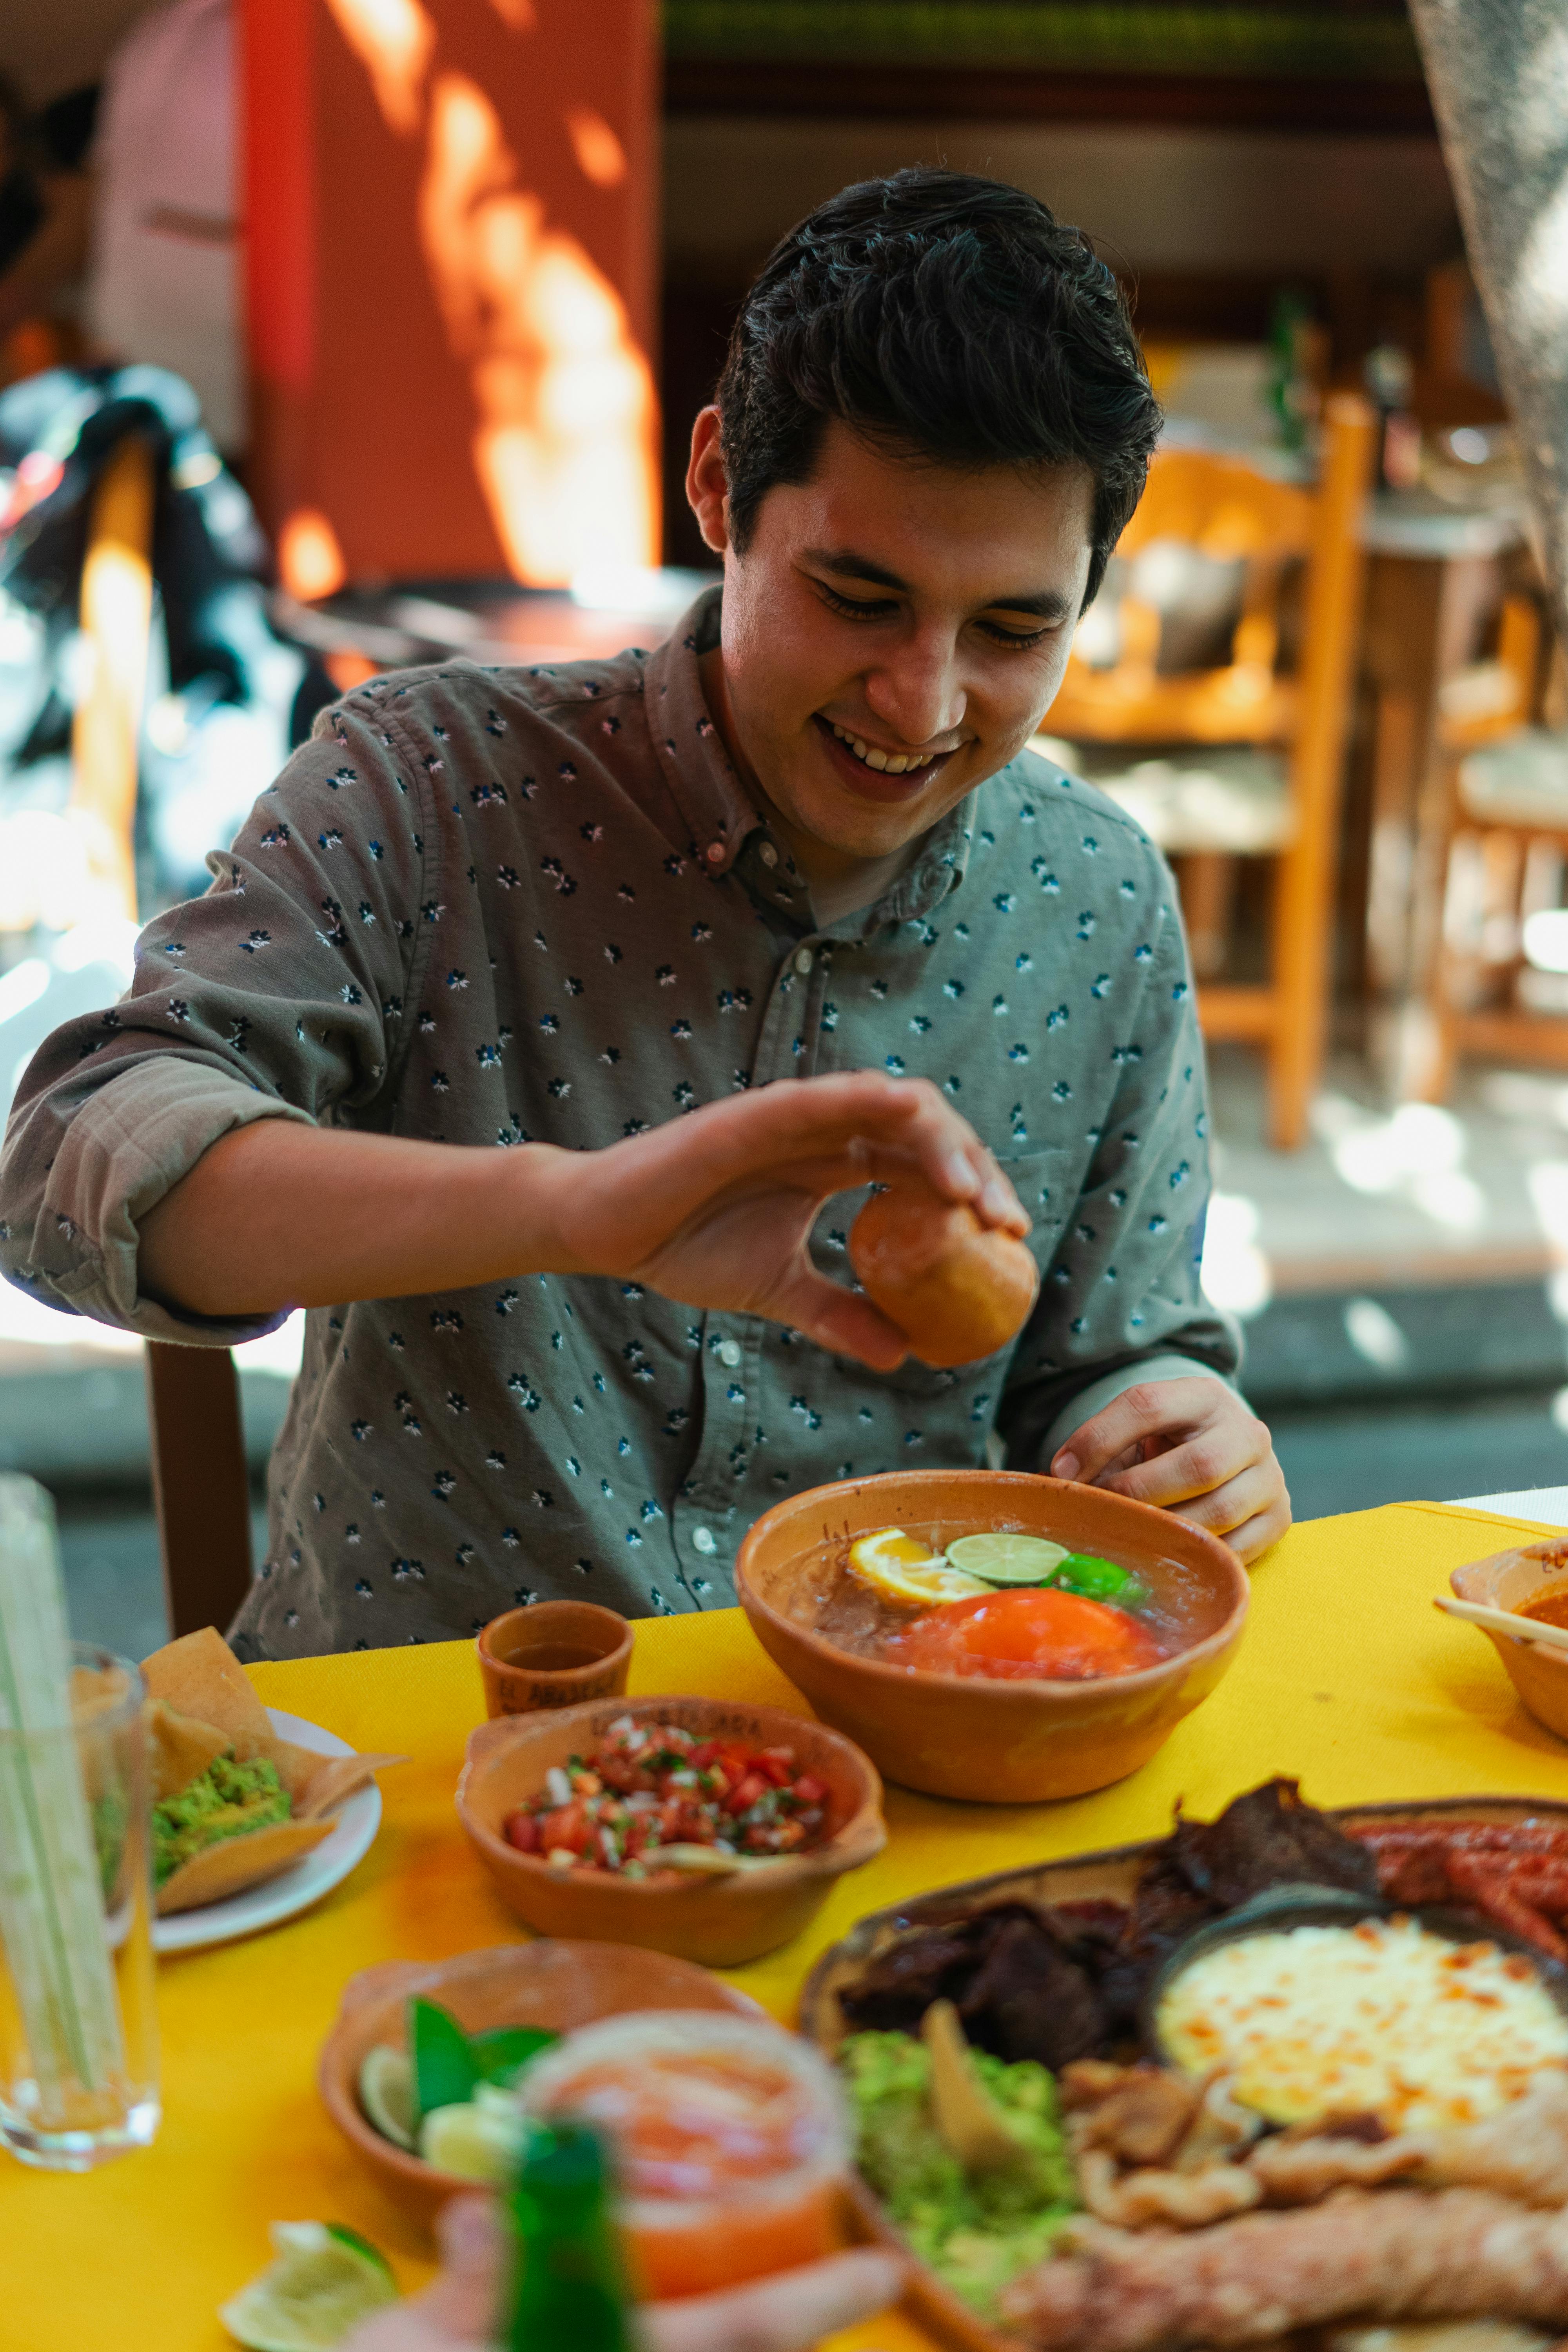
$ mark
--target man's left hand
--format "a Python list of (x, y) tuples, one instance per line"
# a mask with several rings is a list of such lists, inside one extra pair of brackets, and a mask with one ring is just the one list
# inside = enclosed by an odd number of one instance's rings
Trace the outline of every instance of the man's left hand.
[(1214, 1377), (1201, 1375), (1139, 1383), (1123, 1391), (1067, 1439), (1049, 1465), (1052, 1476), (1096, 1486), (1164, 1508), (1224, 1538), (1245, 1562), (1251, 1562), (1272, 1545), (1291, 1524), (1290, 1500), (1268, 1429), (1236, 1392)]

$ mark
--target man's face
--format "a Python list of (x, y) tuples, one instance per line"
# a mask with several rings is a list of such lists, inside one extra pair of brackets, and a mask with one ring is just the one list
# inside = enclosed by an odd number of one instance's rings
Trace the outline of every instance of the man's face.
[(689, 493), (709, 544), (724, 556), (722, 660), (729, 733), (771, 803), (803, 843), (849, 859), (886, 857), (925, 832), (976, 784), (1003, 767), (1035, 732), (1061, 680), (1089, 570), (1093, 481), (1084, 467), (1024, 473), (1004, 466), (966, 471), (881, 454), (835, 420), (827, 428), (810, 481), (767, 492), (744, 555), (730, 544), (716, 413), (708, 410), (697, 425)]

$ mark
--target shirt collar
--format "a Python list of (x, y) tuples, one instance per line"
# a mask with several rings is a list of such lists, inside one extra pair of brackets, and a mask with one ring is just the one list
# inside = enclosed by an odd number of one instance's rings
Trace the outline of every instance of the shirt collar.
[[(669, 788), (690, 833), (693, 855), (716, 879), (735, 868), (747, 887), (804, 929), (813, 928), (808, 888), (783, 844), (775, 840), (734, 772), (703, 694), (698, 658), (719, 641), (721, 588), (717, 584), (700, 594), (646, 666), (646, 690), (651, 740)], [(972, 845), (978, 795), (971, 792), (931, 830), (914, 861), (879, 901), (830, 927), (829, 936), (853, 940), (889, 923), (922, 922), (963, 879)]]

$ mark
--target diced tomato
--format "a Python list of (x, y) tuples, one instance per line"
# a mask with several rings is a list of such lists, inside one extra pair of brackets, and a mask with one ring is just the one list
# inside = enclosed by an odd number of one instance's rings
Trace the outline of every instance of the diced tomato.
[(803, 1807), (817, 1806), (824, 1802), (828, 1794), (827, 1786), (809, 1774), (802, 1774), (795, 1780), (793, 1794)]
[(548, 1853), (563, 1850), (581, 1855), (586, 1851), (594, 1836), (593, 1826), (584, 1803), (574, 1801), (547, 1812), (538, 1822), (540, 1849)]
[(731, 1815), (737, 1816), (746, 1811), (766, 1793), (772, 1784), (759, 1772), (748, 1772), (722, 1801), (723, 1809)]
[(527, 1853), (540, 1851), (539, 1818), (525, 1809), (519, 1808), (508, 1816), (503, 1825), (503, 1832), (508, 1842), (517, 1850)]
[(795, 1759), (791, 1751), (780, 1749), (768, 1749), (758, 1752), (752, 1759), (752, 1769), (764, 1775), (774, 1788), (787, 1787), (795, 1776)]
[(713, 1739), (700, 1743), (693, 1749), (688, 1760), (692, 1768), (700, 1771), (709, 1768), (721, 1752), (719, 1743)]

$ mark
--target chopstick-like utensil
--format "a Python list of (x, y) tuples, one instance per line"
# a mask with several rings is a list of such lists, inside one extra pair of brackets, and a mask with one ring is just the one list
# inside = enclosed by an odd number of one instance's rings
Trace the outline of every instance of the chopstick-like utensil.
[(971, 2069), (968, 2046), (958, 2014), (952, 2001), (942, 1998), (928, 2006), (921, 2021), (921, 2035), (931, 2058), (932, 2106), (939, 2130), (967, 2172), (997, 2171), (1016, 2162), (1022, 2152), (1020, 2144)]
[(1501, 1633), (1517, 1640), (1551, 1649), (1568, 1651), (1568, 1628), (1561, 1628), (1507, 1611), (1444, 1595), (1435, 1596), (1435, 1605), (1445, 1612), (1489, 1631)]

